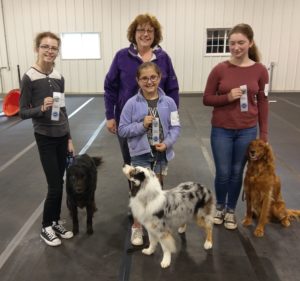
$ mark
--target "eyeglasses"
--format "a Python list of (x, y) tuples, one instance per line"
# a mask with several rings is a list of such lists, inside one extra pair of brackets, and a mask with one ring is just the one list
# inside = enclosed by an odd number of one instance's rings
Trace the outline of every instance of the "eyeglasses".
[(153, 75), (149, 77), (144, 76), (144, 77), (139, 78), (139, 81), (142, 81), (144, 84), (148, 83), (149, 79), (151, 82), (157, 82), (157, 81), (159, 77), (160, 76), (154, 75)]
[(59, 51), (59, 48), (54, 46), (44, 45), (40, 45), (39, 47), (44, 50), (46, 51), (50, 51), (57, 52)]
[(149, 33), (147, 34), (152, 34), (154, 31), (154, 29), (141, 29), (137, 28), (136, 31), (137, 32), (142, 34)]

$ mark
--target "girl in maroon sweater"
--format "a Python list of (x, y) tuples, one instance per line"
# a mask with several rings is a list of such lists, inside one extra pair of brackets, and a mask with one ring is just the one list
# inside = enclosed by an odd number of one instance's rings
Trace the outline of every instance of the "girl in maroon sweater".
[(229, 31), (229, 46), (231, 57), (228, 61), (222, 62), (215, 66), (209, 75), (204, 93), (203, 101), (204, 105), (214, 107), (212, 115), (211, 145), (216, 169), (215, 185), (215, 189), (217, 201), (217, 209), (214, 221), (215, 224), (223, 224), (228, 229), (237, 229), (237, 224), (234, 212), (241, 189), (243, 176), (243, 172), (246, 162), (246, 151), (249, 144), (257, 135), (257, 131), (259, 126), (259, 137), (266, 142), (268, 138), (268, 71), (260, 62), (258, 50), (253, 39), (254, 36), (252, 28), (246, 24), (238, 24)]

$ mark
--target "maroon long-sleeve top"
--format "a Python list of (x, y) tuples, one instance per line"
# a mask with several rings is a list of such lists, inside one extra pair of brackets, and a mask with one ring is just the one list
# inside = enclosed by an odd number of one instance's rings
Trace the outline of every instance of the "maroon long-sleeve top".
[[(267, 91), (268, 87), (269, 79), (268, 73), (266, 67), (259, 62), (247, 67), (242, 67), (231, 64), (229, 61), (224, 61), (215, 66), (209, 75), (203, 97), (203, 104), (205, 105), (214, 107), (211, 120), (212, 126), (229, 129), (241, 129), (253, 127), (258, 124), (259, 126), (259, 137), (267, 142), (268, 136), (268, 114), (269, 110), (268, 103), (268, 95)], [(248, 99), (248, 111), (242, 113), (239, 99), (232, 102), (229, 101), (228, 96), (232, 88), (238, 88), (243, 85), (247, 85)]]

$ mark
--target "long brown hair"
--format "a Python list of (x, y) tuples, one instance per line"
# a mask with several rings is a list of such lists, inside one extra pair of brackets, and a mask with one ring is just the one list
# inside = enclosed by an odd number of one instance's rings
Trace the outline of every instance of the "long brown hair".
[(247, 37), (249, 41), (253, 43), (253, 45), (249, 48), (248, 55), (250, 59), (256, 62), (260, 62), (261, 56), (259, 51), (255, 43), (254, 38), (254, 34), (253, 30), (250, 25), (244, 23), (240, 23), (233, 27), (229, 32), (228, 37), (230, 38), (231, 35), (236, 33), (240, 33)]

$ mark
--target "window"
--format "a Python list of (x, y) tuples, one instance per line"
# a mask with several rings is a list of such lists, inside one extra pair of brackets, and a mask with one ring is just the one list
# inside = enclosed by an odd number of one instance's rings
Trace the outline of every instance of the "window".
[(62, 59), (101, 59), (100, 48), (100, 33), (61, 33), (61, 55)]
[(229, 28), (224, 28), (220, 29), (207, 29), (207, 39), (206, 50), (206, 54), (227, 54), (229, 53), (228, 34), (230, 30)]

